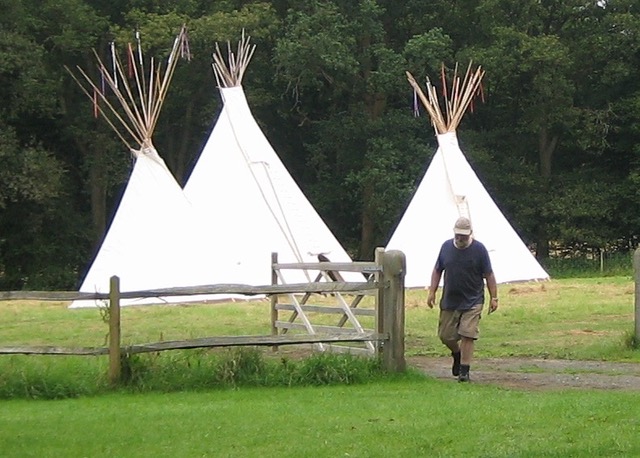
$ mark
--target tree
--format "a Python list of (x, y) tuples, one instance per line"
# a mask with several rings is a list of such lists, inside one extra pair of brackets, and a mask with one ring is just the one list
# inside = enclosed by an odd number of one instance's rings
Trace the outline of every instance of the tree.
[[(521, 2), (515, 5), (496, 0), (479, 4), (475, 11), (483, 32), (478, 41), (465, 52), (475, 55), (487, 70), (488, 107), (492, 133), (486, 144), (497, 153), (496, 159), (505, 164), (536, 164), (537, 177), (529, 181), (529, 192), (516, 195), (525, 202), (529, 216), (518, 220), (529, 220), (524, 227), (530, 241), (535, 242), (538, 258), (545, 258), (550, 254), (550, 241), (573, 243), (577, 234), (570, 229), (586, 214), (594, 215), (586, 232), (582, 231), (579, 237), (587, 237), (590, 244), (602, 244), (602, 225), (610, 222), (611, 211), (602, 211), (602, 196), (612, 198), (616, 191), (609, 186), (584, 188), (582, 180), (591, 175), (608, 148), (606, 141), (609, 120), (612, 114), (610, 103), (603, 103), (602, 94), (608, 94), (622, 82), (596, 78), (607, 65), (607, 59), (612, 59), (618, 63), (629, 62), (620, 48), (611, 44), (617, 41), (608, 31), (613, 10), (598, 3), (587, 5), (580, 1), (564, 2)], [(601, 183), (615, 183), (614, 176), (600, 175)], [(512, 171), (502, 169), (499, 174), (508, 181)]]
[[(90, 13), (82, 2), (71, 0), (35, 2), (24, 1), (4, 2), (0, 22), (0, 90), (3, 102), (0, 108), (0, 172), (4, 186), (0, 198), (0, 282), (6, 287), (70, 286), (74, 283), (78, 254), (68, 246), (82, 247), (88, 240), (77, 233), (79, 228), (83, 227), (82, 220), (74, 210), (73, 190), (75, 157), (65, 138), (63, 74), (64, 70), (60, 64), (72, 56), (80, 42), (85, 26), (97, 23), (82, 15)], [(73, 16), (77, 22), (68, 20)]]
[[(362, 0), (357, 2), (308, 1), (288, 11), (284, 36), (277, 42), (275, 57), (279, 80), (284, 84), (294, 108), (294, 116), (304, 139), (301, 143), (312, 155), (302, 163), (313, 170), (312, 176), (315, 199), (311, 198), (341, 240), (348, 241), (353, 255), (360, 259), (371, 258), (376, 245), (385, 245), (402, 208), (397, 205), (406, 202), (420, 173), (424, 169), (430, 149), (426, 147), (426, 138), (420, 133), (425, 127), (422, 122), (412, 119), (410, 90), (405, 77), (408, 59), (414, 63), (437, 60), (437, 56), (447, 55), (448, 49), (436, 46), (448, 41), (438, 28), (414, 37), (405, 50), (405, 38), (386, 17), (387, 12), (382, 1)], [(415, 177), (407, 186), (406, 175)], [(420, 56), (420, 50), (429, 54)]]

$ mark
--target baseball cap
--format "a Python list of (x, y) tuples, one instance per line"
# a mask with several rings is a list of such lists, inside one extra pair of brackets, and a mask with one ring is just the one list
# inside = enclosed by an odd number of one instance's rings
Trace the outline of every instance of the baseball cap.
[(471, 235), (472, 231), (471, 223), (469, 219), (465, 217), (461, 217), (456, 220), (454, 227), (454, 234), (463, 235)]

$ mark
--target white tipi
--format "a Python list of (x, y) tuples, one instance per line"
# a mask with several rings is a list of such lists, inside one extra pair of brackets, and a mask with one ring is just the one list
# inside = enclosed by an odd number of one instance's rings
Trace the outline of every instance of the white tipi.
[(458, 216), (470, 217), (475, 238), (483, 242), (488, 249), (497, 283), (549, 279), (548, 275), (525, 245), (492, 199), (467, 161), (458, 144), (456, 129), (473, 98), (478, 92), (484, 72), (479, 66), (473, 73), (470, 64), (463, 81), (455, 73), (450, 92), (451, 97), (446, 97), (446, 84), (443, 77), (445, 95), (446, 119), (441, 110), (435, 88), (427, 81), (427, 97), (411, 74), (407, 72), (408, 79), (427, 110), (435, 128), (439, 147), (411, 201), (387, 245), (387, 249), (398, 249), (405, 253), (407, 262), (406, 287), (427, 287), (441, 245), (444, 241), (453, 237), (453, 226)]
[[(94, 102), (94, 109), (100, 113), (132, 153), (135, 163), (122, 198), (101, 246), (80, 288), (80, 292), (109, 292), (110, 277), (116, 275), (120, 278), (120, 290), (124, 292), (212, 284), (207, 265), (213, 261), (201, 245), (204, 237), (203, 227), (181, 188), (154, 147), (151, 140), (158, 116), (186, 36), (184, 28), (177, 37), (165, 68), (151, 60), (148, 81), (145, 75), (142, 52), (138, 42), (138, 55), (134, 57), (132, 47), (128, 49), (128, 62), (132, 66), (134, 84), (130, 84), (118, 55), (112, 46), (113, 67), (112, 74), (98, 57), (98, 65), (105, 82), (118, 99), (120, 112), (82, 69), (78, 69), (88, 86), (83, 84), (69, 71), (83, 90)], [(121, 300), (121, 305), (181, 302), (206, 299), (202, 296), (172, 296)], [(71, 304), (71, 308), (97, 306), (96, 300), (78, 300)], [(133, 149), (128, 138), (132, 139), (139, 149)]]
[[(234, 248), (234, 265), (239, 266), (235, 283), (266, 284), (271, 282), (270, 258), (273, 252), (278, 253), (278, 261), (284, 263), (318, 262), (320, 254), (326, 256), (333, 262), (350, 262), (351, 259), (302, 192), (287, 170), (258, 125), (251, 112), (241, 84), (243, 75), (255, 48), (243, 34), (236, 56), (228, 46), (228, 65), (217, 46), (213, 67), (223, 102), (223, 108), (206, 144), (184, 188), (185, 195), (206, 220), (212, 232), (211, 238)], [(315, 280), (316, 272), (288, 271), (278, 280), (282, 283), (297, 283)], [(362, 276), (357, 274), (358, 281), (362, 281)]]

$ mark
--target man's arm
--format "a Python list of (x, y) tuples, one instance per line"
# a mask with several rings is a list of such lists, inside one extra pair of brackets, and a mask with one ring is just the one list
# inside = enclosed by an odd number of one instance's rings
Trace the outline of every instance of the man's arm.
[(493, 272), (485, 275), (485, 277), (487, 288), (489, 292), (490, 298), (489, 313), (494, 312), (498, 307), (498, 296), (497, 285), (495, 276)]
[[(439, 285), (442, 272), (434, 268), (431, 275), (431, 280), (429, 288), (429, 292), (427, 302), (428, 306), (432, 309), (435, 304), (436, 291)], [(495, 284), (495, 278), (494, 281)]]

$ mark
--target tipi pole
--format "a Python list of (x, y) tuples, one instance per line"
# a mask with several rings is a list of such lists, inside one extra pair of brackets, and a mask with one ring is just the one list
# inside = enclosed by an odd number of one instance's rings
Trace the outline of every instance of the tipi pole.
[[(186, 29), (184, 25), (175, 40), (166, 68), (162, 74), (163, 67), (160, 63), (156, 65), (153, 57), (150, 61), (148, 82), (144, 73), (143, 57), (138, 32), (135, 37), (138, 41), (139, 66), (133, 65), (135, 79), (137, 91), (131, 90), (126, 71), (112, 43), (113, 75), (106, 67), (94, 49), (94, 51), (102, 77), (116, 96), (130, 124), (126, 122), (118, 111), (92, 81), (90, 77), (79, 67), (76, 67), (89, 85), (94, 90), (109, 109), (110, 113), (141, 148), (152, 147), (151, 140), (168, 88), (177, 64), (178, 53), (186, 40)], [(98, 105), (97, 107), (111, 128), (116, 132), (118, 136), (131, 150), (132, 148), (104, 110)], [(79, 85), (84, 93), (93, 101), (93, 96), (68, 68), (70, 74)], [(129, 63), (133, 60), (131, 45), (127, 49)], [(123, 89), (118, 86), (118, 79), (122, 79)]]

